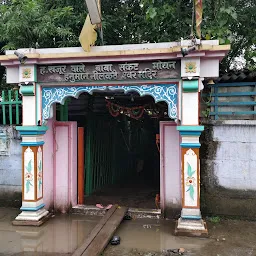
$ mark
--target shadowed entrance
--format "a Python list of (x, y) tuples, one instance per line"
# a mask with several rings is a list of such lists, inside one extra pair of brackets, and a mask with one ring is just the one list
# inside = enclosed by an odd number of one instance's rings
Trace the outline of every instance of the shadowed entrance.
[[(112, 93), (94, 93), (93, 96), (86, 94), (82, 94), (77, 100), (68, 98), (68, 121), (77, 121), (79, 127), (84, 127), (85, 149), (85, 205), (94, 205), (98, 203), (105, 205), (117, 203), (123, 205), (131, 207), (148, 208), (156, 208), (155, 200), (156, 194), (160, 194), (160, 156), (158, 139), (159, 135), (159, 120), (170, 120), (167, 116), (167, 104), (163, 103), (155, 104), (154, 100), (151, 96), (140, 97), (137, 93), (123, 94), (122, 92)], [(61, 111), (57, 117), (61, 118)], [(62, 108), (67, 109), (67, 105)]]

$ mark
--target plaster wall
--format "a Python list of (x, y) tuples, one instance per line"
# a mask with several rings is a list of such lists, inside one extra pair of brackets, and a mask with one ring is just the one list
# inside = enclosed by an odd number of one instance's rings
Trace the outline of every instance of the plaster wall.
[[(11, 206), (20, 207), (21, 203), (21, 185), (22, 181), (21, 178), (22, 170), (21, 155), (22, 149), (20, 145), (21, 139), (18, 132), (15, 130), (15, 126), (0, 126), (1, 134), (6, 134), (6, 144), (5, 142), (6, 150), (0, 152), (0, 206)], [(1, 140), (1, 151), (4, 146)]]
[(54, 206), (55, 210), (60, 211), (64, 213), (68, 211), (70, 206), (75, 206), (77, 203), (77, 122), (55, 122), (54, 127), (55, 132), (53, 149), (54, 151), (53, 192), (54, 198)]
[(183, 93), (182, 98), (182, 125), (198, 125), (198, 117), (199, 113), (198, 108), (198, 93), (196, 92), (194, 93)]
[(161, 164), (160, 168), (161, 174), (160, 183), (161, 181), (161, 207), (164, 212), (165, 217), (176, 217), (180, 212), (182, 202), (181, 201), (181, 173), (180, 150), (180, 137), (179, 133), (176, 128), (176, 123), (172, 122), (160, 122), (160, 137), (161, 159), (160, 157)]
[(54, 171), (53, 166), (54, 162), (53, 161), (54, 157), (53, 144), (53, 134), (54, 136), (53, 129), (54, 119), (49, 119), (47, 123), (48, 129), (44, 136), (44, 142), (45, 140), (43, 155), (43, 172), (44, 170), (43, 179), (43, 192), (44, 202), (46, 206), (45, 208), (48, 209), (52, 209), (53, 207), (53, 175)]
[[(35, 113), (36, 108), (35, 101), (35, 97), (27, 96), (23, 96), (22, 103), (23, 107), (22, 116), (22, 124), (25, 125), (31, 126), (36, 125), (36, 119), (35, 121), (36, 115), (36, 111)], [(28, 110), (29, 108), (29, 111), (25, 111)]]
[(201, 139), (202, 146), (201, 151), (201, 160), (202, 198), (202, 203), (206, 212), (214, 214), (235, 215), (250, 217), (255, 216), (256, 204), (255, 192), (256, 190), (256, 175), (255, 171), (256, 167), (256, 135), (255, 131), (256, 127), (256, 121), (237, 120), (231, 121), (225, 121), (213, 122), (206, 125), (206, 129)]

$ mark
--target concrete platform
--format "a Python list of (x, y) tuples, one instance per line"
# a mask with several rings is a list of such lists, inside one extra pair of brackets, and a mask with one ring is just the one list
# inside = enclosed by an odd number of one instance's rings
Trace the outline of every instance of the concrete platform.
[[(137, 219), (148, 219), (146, 218), (155, 219), (161, 219), (161, 210), (159, 209), (150, 209), (132, 208), (128, 208), (128, 210), (127, 215)], [(79, 205), (76, 206), (72, 208), (72, 213), (75, 214), (80, 214), (92, 216), (103, 216), (106, 214), (106, 210), (104, 209), (100, 209), (95, 206)]]

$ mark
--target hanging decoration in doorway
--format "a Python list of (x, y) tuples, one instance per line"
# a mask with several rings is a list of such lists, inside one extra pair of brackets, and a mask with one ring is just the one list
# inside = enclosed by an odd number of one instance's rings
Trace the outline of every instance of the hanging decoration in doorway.
[(121, 114), (124, 114), (132, 118), (137, 120), (141, 118), (143, 116), (146, 105), (142, 106), (132, 107), (131, 108), (122, 106), (111, 102), (107, 100), (106, 101), (107, 104), (106, 104), (110, 114), (114, 117), (116, 117)]

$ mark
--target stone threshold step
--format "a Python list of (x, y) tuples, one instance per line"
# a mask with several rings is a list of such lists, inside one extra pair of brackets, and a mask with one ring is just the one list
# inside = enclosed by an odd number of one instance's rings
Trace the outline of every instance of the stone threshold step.
[[(128, 210), (127, 215), (131, 216), (132, 218), (143, 219), (143, 218), (160, 219), (161, 217), (161, 210), (159, 209), (150, 209), (132, 208), (128, 208)], [(72, 213), (75, 214), (80, 214), (94, 216), (103, 216), (106, 214), (107, 210), (103, 209), (100, 209), (95, 206), (81, 205), (77, 205), (72, 208)]]

